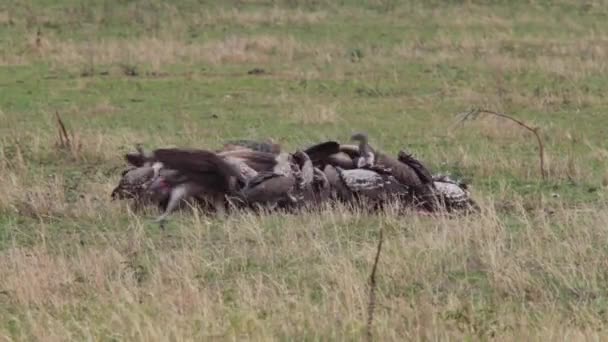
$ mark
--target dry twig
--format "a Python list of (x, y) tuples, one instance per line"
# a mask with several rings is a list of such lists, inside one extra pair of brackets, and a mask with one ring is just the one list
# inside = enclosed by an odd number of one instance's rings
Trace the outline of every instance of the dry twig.
[(58, 125), (59, 143), (60, 147), (64, 148), (69, 147), (71, 146), (71, 142), (70, 137), (64, 124), (57, 110), (55, 113), (56, 120)]
[(533, 133), (535, 136), (538, 144), (539, 150), (539, 165), (542, 181), (546, 180), (548, 174), (545, 168), (545, 159), (544, 144), (541, 137), (539, 127), (533, 127), (520, 120), (506, 114), (497, 112), (495, 111), (478, 108), (476, 108), (467, 112), (459, 114), (461, 117), (456, 124), (462, 123), (468, 120), (472, 120), (476, 118), (481, 114), (487, 114), (510, 120)]
[(367, 340), (372, 342), (373, 338), (372, 330), (374, 314), (375, 304), (375, 294), (377, 285), (376, 280), (376, 273), (382, 246), (383, 242), (383, 230), (381, 227), (379, 234), (379, 240), (375, 257), (375, 259), (369, 280), (370, 286), (369, 298), (368, 309), (367, 332)]

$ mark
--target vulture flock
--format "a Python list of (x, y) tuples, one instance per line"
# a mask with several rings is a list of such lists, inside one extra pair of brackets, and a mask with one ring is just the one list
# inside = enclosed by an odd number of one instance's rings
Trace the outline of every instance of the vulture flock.
[(293, 153), (283, 152), (278, 144), (243, 140), (227, 142), (220, 151), (195, 149), (162, 148), (147, 153), (138, 145), (136, 152), (126, 154), (125, 159), (131, 166), (123, 172), (118, 185), (112, 192), (112, 199), (132, 199), (137, 209), (147, 204), (159, 207), (162, 213), (156, 220), (162, 226), (171, 213), (186, 203), (195, 204), (206, 211), (223, 215), (235, 209), (244, 208), (284, 211), (319, 208), (327, 203), (344, 202), (360, 208), (376, 210), (395, 203), (398, 208), (412, 208), (429, 212), (467, 213), (478, 208), (464, 184), (444, 175), (434, 175), (421, 163), (403, 150), (394, 158), (370, 146), (367, 135), (360, 133), (352, 136), (352, 141), (358, 144), (343, 144), (333, 141), (324, 142)]

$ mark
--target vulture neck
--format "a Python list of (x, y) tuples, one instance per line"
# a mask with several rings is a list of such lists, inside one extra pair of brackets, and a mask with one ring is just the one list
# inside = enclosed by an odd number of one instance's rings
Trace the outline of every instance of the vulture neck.
[(368, 139), (364, 138), (360, 140), (359, 147), (359, 151), (360, 157), (357, 165), (359, 168), (367, 166), (373, 166), (375, 161), (375, 157), (373, 151), (369, 145), (367, 140)]

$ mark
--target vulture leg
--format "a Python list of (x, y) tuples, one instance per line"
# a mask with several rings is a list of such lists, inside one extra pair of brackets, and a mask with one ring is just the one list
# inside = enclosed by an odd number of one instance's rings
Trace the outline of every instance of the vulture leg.
[(222, 194), (218, 194), (214, 196), (213, 197), (213, 205), (218, 216), (224, 218), (227, 214), (225, 206), (224, 197)]
[(166, 207), (164, 212), (160, 216), (155, 219), (155, 222), (159, 223), (160, 227), (164, 229), (164, 225), (168, 217), (178, 206), (181, 200), (187, 197), (188, 193), (188, 184), (180, 184), (171, 190), (170, 196)]

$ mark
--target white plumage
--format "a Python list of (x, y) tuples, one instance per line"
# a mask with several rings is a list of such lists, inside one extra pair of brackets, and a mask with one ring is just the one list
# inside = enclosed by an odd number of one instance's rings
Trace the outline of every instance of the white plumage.
[(350, 190), (355, 192), (368, 190), (379, 189), (384, 188), (384, 181), (381, 175), (373, 171), (364, 169), (343, 170), (338, 167), (338, 171), (342, 179), (346, 185)]

